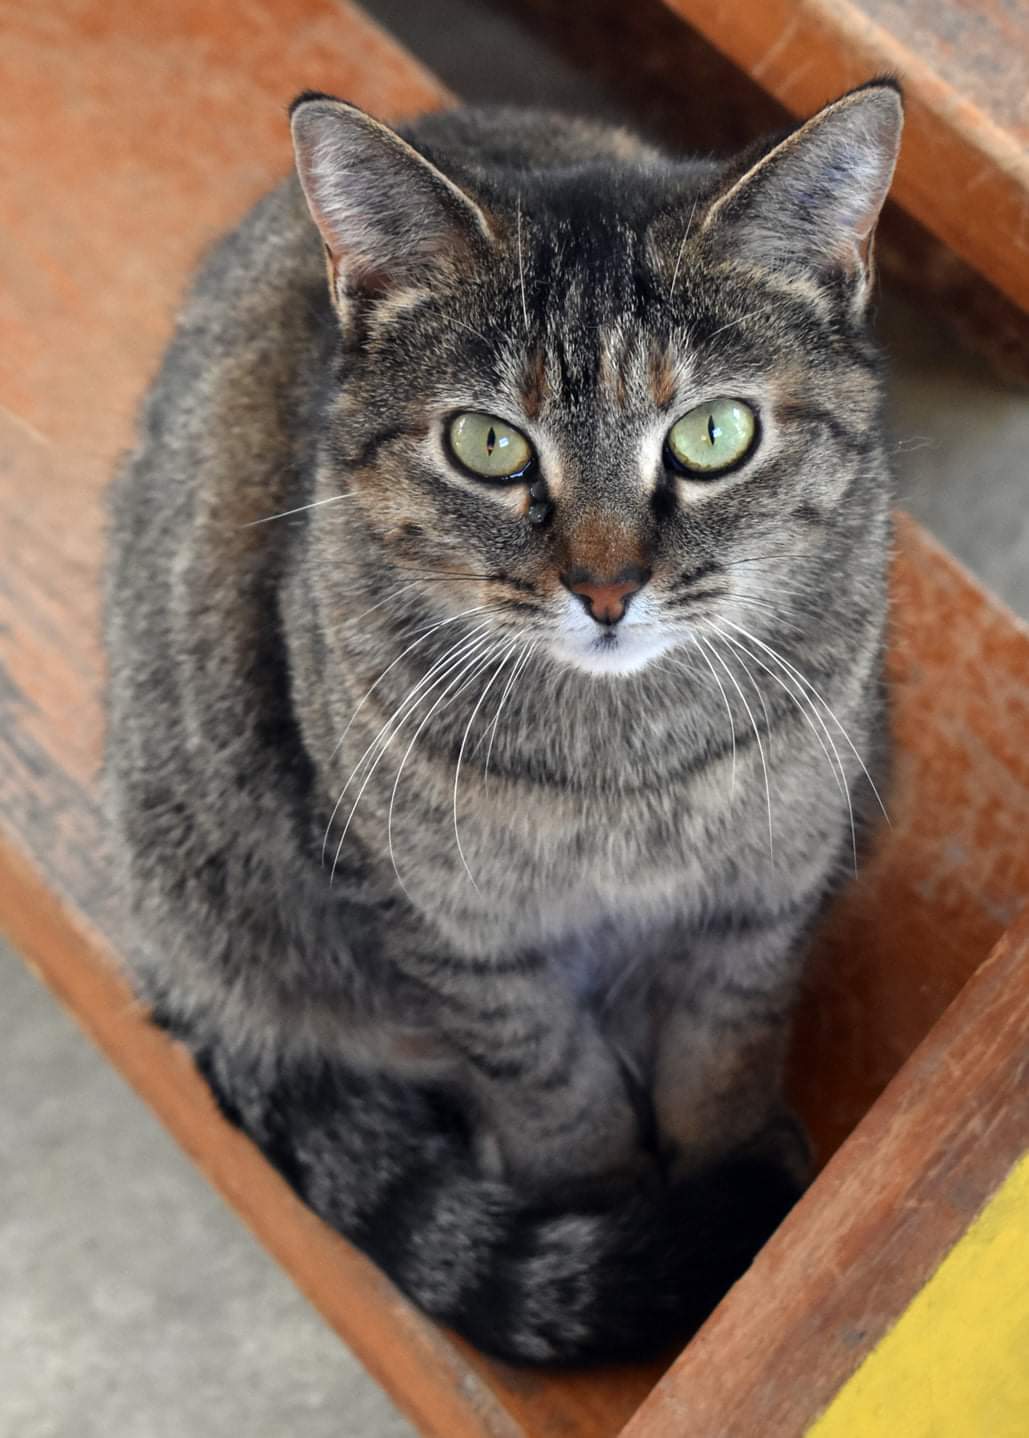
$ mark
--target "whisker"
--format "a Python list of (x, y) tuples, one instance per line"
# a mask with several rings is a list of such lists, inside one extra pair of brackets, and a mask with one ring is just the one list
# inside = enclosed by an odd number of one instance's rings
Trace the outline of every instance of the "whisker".
[(265, 524), (283, 518), (292, 516), (342, 500), (357, 497), (351, 491), (316, 501), (291, 509), (263, 517), (237, 527), (241, 530)]
[(447, 322), (455, 324), (478, 337), (487, 346), (491, 343), (483, 333), (469, 324), (453, 315), (449, 313), (441, 317)]
[(472, 614), (495, 609), (499, 606), (479, 605), (468, 608), (451, 617), (433, 624), (424, 632), (416, 631), (421, 636), (409, 645), (383, 670), (358, 703), (332, 752), (330, 759), (335, 757), (346, 738), (359, 713), (370, 696), (387, 675), (411, 652), (425, 642), (435, 632)]
[(776, 307), (773, 303), (757, 309), (726, 323), (710, 334), (705, 337), (705, 341), (709, 342), (729, 328), (744, 323), (750, 319), (769, 312)]
[[(735, 649), (743, 651), (769, 675), (790, 697), (814, 735), (824, 754), (837, 785), (846, 800), (852, 844), (852, 852), (855, 877), (858, 873), (858, 860), (856, 840), (856, 830), (851, 797), (844, 766), (832, 737), (810, 700), (798, 686), (800, 697), (754, 653), (722, 630), (718, 630), (722, 638)], [(822, 727), (835, 755), (835, 762), (811, 717), (811, 713)]]
[(674, 297), (680, 267), (684, 251), (692, 226), (698, 201), (695, 197), (678, 252), (669, 292), (669, 301)]
[[(720, 693), (729, 719), (732, 751), (731, 750), (730, 804), (734, 801), (736, 784), (737, 744), (733, 713), (725, 690), (704, 648), (700, 647), (698, 651), (705, 660)], [(694, 634), (693, 638), (700, 644), (699, 636)]]
[[(770, 862), (774, 863), (774, 851), (772, 810), (768, 769), (764, 749), (754, 715), (739, 683), (720, 655), (713, 641), (705, 644), (717, 660), (738, 693), (752, 726), (759, 753), (764, 779), (768, 817), (769, 851)], [(698, 642), (705, 643), (698, 634)]]
[(518, 647), (518, 641), (511, 642), (501, 661), (500, 665), (486, 683), (473, 709), (463, 735), (456, 763), (453, 791), (453, 823), (457, 849), (463, 865), (474, 887), (478, 890), (478, 886), (470, 870), (460, 839), (458, 819), (458, 794), (461, 766), (470, 733), (476, 718), (490, 690), (501, 674)]
[[(332, 870), (333, 875), (348, 828), (362, 796), (379, 762), (399, 728), (409, 715), (411, 702), (420, 703), (425, 694), (421, 692), (426, 684), (443, 668), (443, 673), (430, 688), (429, 693), (475, 641), (488, 626), (488, 621), (484, 621), (445, 652), (407, 693), (401, 703), (397, 705), (366, 748), (344, 784), (330, 817), (323, 843), (323, 861), (329, 833), (344, 798), (352, 782), (378, 746), (379, 751), (372, 761), (347, 820), (337, 848)], [(389, 732), (395, 721), (399, 721), (396, 728)]]
[[(771, 758), (772, 748), (772, 725), (764, 693), (746, 662), (741, 656), (735, 655), (736, 660), (740, 664), (756, 695), (762, 710), (769, 758)], [(708, 628), (717, 630), (717, 626), (709, 619)]]
[(490, 736), (483, 769), (484, 788), (488, 789), (490, 761), (501, 715), (514, 685), (519, 675), (527, 666), (540, 641), (536, 640), (528, 644), (515, 664), (501, 697), (496, 713), (487, 732)]
[(523, 256), (521, 234), (522, 218), (521, 197), (519, 193), (517, 201), (516, 235), (520, 290), (525, 333), (529, 335), (529, 322), (526, 299)]
[(348, 618), (347, 623), (348, 628), (353, 628), (362, 620), (370, 614), (390, 603), (404, 593), (416, 586), (416, 581), (410, 581), (392, 592), (387, 596), (364, 610), (352, 620)]
[(887, 823), (892, 822), (877, 788), (860, 754), (842, 723), (815, 686), (797, 669), (778, 652), (745, 629), (731, 621), (724, 621), (770, 655), (775, 660), (799, 683), (812, 693), (829, 715), (837, 727), (861, 768)]
[[(462, 666), (420, 722), (400, 762), (391, 792), (387, 816), (387, 847), (394, 873), (401, 888), (410, 897), (397, 866), (393, 842), (393, 817), (396, 799), (404, 768), (421, 734), (434, 715), (447, 700), (452, 691), (458, 686), (450, 702), (454, 699), (481, 674), (495, 656), (499, 648), (489, 637), (485, 635), (469, 654), (464, 654), (458, 663)], [(475, 887), (475, 882), (469, 871), (469, 877)]]
[(777, 625), (793, 630), (797, 633), (803, 633), (803, 628), (793, 620), (784, 616), (778, 608), (768, 601), (751, 595), (746, 591), (733, 591), (729, 596), (735, 603), (744, 609), (754, 609), (764, 612), (774, 619)]

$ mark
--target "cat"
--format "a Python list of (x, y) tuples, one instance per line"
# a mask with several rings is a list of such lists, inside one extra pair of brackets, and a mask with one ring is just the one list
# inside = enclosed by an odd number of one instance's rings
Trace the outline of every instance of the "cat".
[(879, 79), (729, 161), (669, 157), (623, 129), (538, 112), (452, 110), (396, 131), (335, 98), (306, 92), (291, 107), (296, 171), (206, 258), (142, 411), (139, 440), (114, 484), (106, 620), (110, 668), (104, 790), (132, 918), (131, 975), (154, 1020), (188, 1045), (217, 1098), (316, 1212), (377, 1261), (414, 1302), (488, 1352), (534, 1364), (651, 1354), (700, 1323), (803, 1191), (807, 1139), (782, 1098), (783, 1055), (810, 930), (852, 868), (875, 814), (886, 751), (883, 679), (890, 484), (882, 437), (883, 367), (868, 324), (874, 226), (891, 181), (903, 115), (897, 85)]

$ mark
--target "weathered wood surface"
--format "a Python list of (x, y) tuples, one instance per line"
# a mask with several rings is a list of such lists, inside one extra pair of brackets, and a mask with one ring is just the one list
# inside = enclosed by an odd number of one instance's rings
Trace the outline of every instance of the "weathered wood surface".
[(1019, 0), (780, 0), (666, 0), (672, 8), (797, 115), (809, 113), (833, 95), (882, 73), (894, 73), (904, 83), (908, 122), (893, 194), (908, 210), (1019, 305), (1029, 310), (1029, 87), (1025, 81), (1029, 43), (1029, 6)]
[[(684, 1352), (624, 1432), (624, 1438), (800, 1438), (920, 1290), (1029, 1146), (1029, 911), (998, 946), (713, 1316)], [(901, 1434), (910, 1430), (899, 1407), (879, 1431)], [(969, 1362), (975, 1363), (975, 1335), (969, 1333)]]
[[(123, 0), (56, 0), (43, 8), (9, 6), (0, 63), (6, 101), (0, 124), (0, 802), (0, 922), (316, 1304), (427, 1433), (605, 1438), (619, 1431), (654, 1383), (657, 1368), (563, 1376), (516, 1373), (471, 1354), (420, 1318), (367, 1263), (308, 1214), (244, 1140), (224, 1125), (182, 1055), (145, 1025), (113, 969), (120, 943), (117, 893), (111, 891), (96, 796), (102, 664), (98, 630), (103, 488), (130, 435), (134, 405), (166, 339), (178, 294), (198, 251), (289, 165), (284, 102), (303, 86), (339, 90), (388, 118), (445, 102), (441, 87), (353, 8), (323, 0), (142, 5)], [(914, 526), (902, 526), (898, 554), (894, 670), (901, 755), (891, 829), (824, 946), (843, 978), (824, 971), (801, 1036), (801, 1098), (828, 1153), (927, 1030), (1009, 921), (1018, 895), (1029, 891), (1025, 854), (1027, 638)]]
[(824, 1159), (845, 1138), (1029, 899), (1029, 631), (1001, 606), (992, 603), (971, 577), (909, 518), (898, 518), (888, 678), (893, 708), (894, 764), (886, 805), (892, 822), (881, 829), (874, 853), (834, 909), (816, 945), (794, 1047), (794, 1090)]

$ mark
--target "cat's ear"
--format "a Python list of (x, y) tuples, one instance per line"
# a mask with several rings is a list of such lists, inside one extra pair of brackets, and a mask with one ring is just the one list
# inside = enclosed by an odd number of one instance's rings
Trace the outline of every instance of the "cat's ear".
[(310, 211), (326, 246), (334, 297), (341, 309), (353, 295), (381, 296), (397, 289), (428, 283), (436, 272), (459, 263), (471, 250), (492, 238), (488, 219), (476, 202), (392, 130), (355, 107), (324, 95), (307, 92), (294, 101), (290, 113), (296, 165)]
[(729, 184), (713, 201), (704, 217), (702, 230), (739, 260), (768, 268), (799, 266), (819, 272), (841, 272), (863, 282), (870, 272), (873, 233), (890, 185), (898, 153), (904, 110), (898, 86), (891, 80), (879, 80), (857, 89), (830, 103)]

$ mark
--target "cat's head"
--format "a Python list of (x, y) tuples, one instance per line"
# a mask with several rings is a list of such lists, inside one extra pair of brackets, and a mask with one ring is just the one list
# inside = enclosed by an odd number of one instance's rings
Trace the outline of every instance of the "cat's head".
[(862, 549), (882, 547), (885, 506), (876, 356), (866, 333), (872, 235), (896, 162), (902, 111), (897, 87), (885, 80), (850, 93), (778, 142), (724, 164), (672, 160), (610, 134), (594, 161), (505, 163), (495, 130), (477, 165), (467, 142), (447, 159), (447, 118), (419, 127), (419, 149), (350, 105), (322, 96), (302, 96), (291, 112), (298, 172), (326, 250), (330, 288), (343, 327), (345, 364), (327, 407), (321, 484), (351, 494), (338, 519), (379, 570), (390, 570), (433, 618), (471, 610), (491, 638), (535, 642), (565, 663), (600, 676), (635, 672), (713, 624), (757, 632), (815, 620), (832, 595), (859, 602)]

